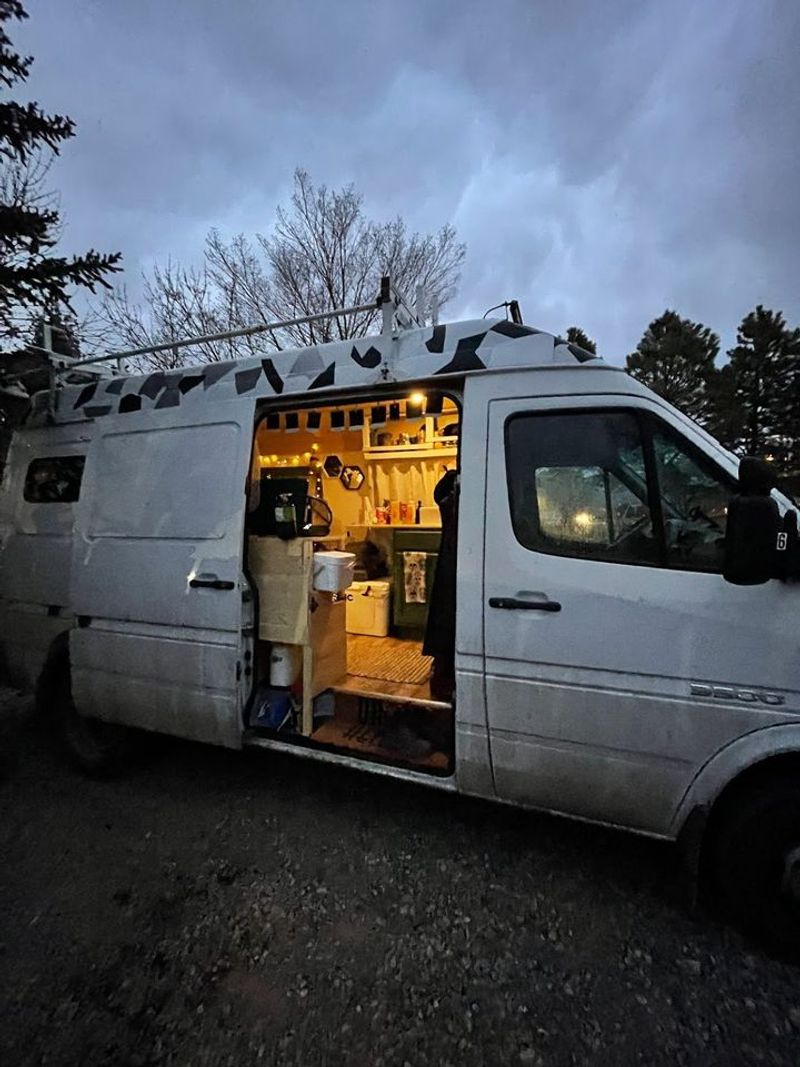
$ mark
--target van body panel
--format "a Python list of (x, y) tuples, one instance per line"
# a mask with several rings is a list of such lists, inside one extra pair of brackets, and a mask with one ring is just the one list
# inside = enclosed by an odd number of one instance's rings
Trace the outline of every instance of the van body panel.
[(494, 793), (485, 706), (482, 657), (458, 654), (456, 662), (457, 693), (456, 698), (455, 729), (456, 778), (460, 789), (470, 794), (491, 797)]
[(105, 630), (101, 623), (71, 631), (70, 640), (73, 694), (80, 709), (88, 708), (96, 718), (233, 748), (241, 745), (241, 707), (235, 681), (240, 653), (238, 635), (217, 630), (191, 630), (187, 628), (150, 627), (141, 632), (137, 623), (121, 625), (114, 631)]
[(35, 685), (54, 639), (71, 625), (70, 596), (70, 576), (76, 503), (64, 502), (38, 503), (25, 499), (25, 483), (30, 464), (37, 459), (86, 454), (91, 436), (91, 426), (52, 426), (44, 428), (21, 428), (15, 432), (8, 454), (0, 496), (0, 630), (7, 669), (13, 682), (29, 689)]
[(71, 605), (86, 624), (71, 633), (73, 695), (83, 715), (237, 747), (242, 743), (239, 651), (242, 637), (242, 573), (246, 482), (252, 444), (254, 401), (210, 401), (203, 410), (203, 422), (183, 411), (151, 412), (100, 420), (88, 455), (77, 516), (72, 571)]
[[(505, 425), (512, 414), (618, 408), (654, 410), (689, 438), (690, 429), (644, 397), (611, 395), (519, 396), (497, 379), (478, 384), (489, 429), (485, 518), (486, 538), (484, 606), (487, 714), (496, 790), (502, 798), (657, 833), (668, 832), (679, 802), (702, 765), (741, 735), (772, 724), (800, 719), (800, 668), (796, 653), (796, 589), (776, 582), (746, 588), (726, 583), (721, 575), (541, 553), (522, 546), (512, 529), (506, 466)], [(489, 597), (518, 598), (532, 590), (562, 604), (558, 612), (497, 610), (488, 605)], [(740, 687), (744, 696), (723, 697), (725, 686)]]
[(670, 825), (670, 836), (677, 837), (691, 812), (697, 808), (710, 808), (728, 784), (749, 768), (771, 757), (800, 753), (800, 722), (794, 720), (758, 728), (737, 738), (719, 751), (704, 765), (700, 768), (679, 803)]

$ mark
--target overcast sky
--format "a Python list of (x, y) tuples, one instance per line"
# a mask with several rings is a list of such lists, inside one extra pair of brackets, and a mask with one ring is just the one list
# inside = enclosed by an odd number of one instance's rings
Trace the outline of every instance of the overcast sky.
[(306, 167), (316, 182), (356, 184), (375, 218), (403, 215), (412, 228), (426, 230), (451, 221), (469, 248), (460, 291), (445, 318), (477, 316), (502, 299), (517, 297), (528, 323), (557, 332), (576, 322), (598, 340), (600, 352), (616, 362), (633, 348), (647, 323), (668, 306), (708, 324), (731, 344), (738, 320), (758, 302), (783, 309), (791, 323), (800, 324), (800, 3), (796, 0), (398, 0), (312, 0), (25, 0), (31, 19), (11, 27), (12, 40), (36, 59), (26, 91), (47, 109), (69, 114), (79, 128), (52, 172), (67, 223), (65, 247), (123, 251), (128, 285), (153, 262), (197, 259), (211, 225), (227, 233), (270, 229), (276, 204), (287, 198), (295, 165)]

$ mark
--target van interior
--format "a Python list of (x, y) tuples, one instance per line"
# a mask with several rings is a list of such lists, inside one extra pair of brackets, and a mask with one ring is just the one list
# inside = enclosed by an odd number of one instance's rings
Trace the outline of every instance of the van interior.
[(455, 398), (438, 392), (414, 390), (392, 398), (330, 406), (264, 409), (257, 420), (249, 482), (246, 530), (246, 567), (256, 605), (252, 695), (245, 710), (247, 728), (256, 734), (435, 775), (452, 774), (454, 750), (454, 661), (457, 482), (460, 410)]

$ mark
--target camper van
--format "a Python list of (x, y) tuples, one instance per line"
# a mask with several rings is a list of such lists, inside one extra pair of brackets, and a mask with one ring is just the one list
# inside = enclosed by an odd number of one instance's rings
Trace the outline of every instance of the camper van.
[(797, 627), (800, 592), (790, 581), (797, 541), (792, 502), (774, 489), (767, 464), (738, 460), (689, 419), (620, 369), (561, 339), (509, 319), (426, 325), (392, 316), (382, 334), (133, 376), (74, 365), (34, 400), (9, 449), (0, 494), (0, 654), (13, 682), (36, 688), (40, 712), (57, 723), (70, 758), (91, 773), (118, 768), (138, 731), (154, 731), (235, 749), (254, 746), (682, 842), (689, 866), (714, 888), (732, 914), (778, 946), (800, 948), (800, 662)]

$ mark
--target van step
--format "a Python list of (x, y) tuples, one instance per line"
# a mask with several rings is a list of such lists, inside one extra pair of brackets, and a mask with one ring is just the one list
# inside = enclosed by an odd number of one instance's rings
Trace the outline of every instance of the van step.
[(435, 700), (427, 696), (415, 695), (412, 690), (423, 688), (415, 686), (407, 686), (404, 692), (402, 686), (393, 686), (396, 692), (388, 693), (378, 680), (368, 679), (350, 675), (345, 683), (331, 686), (333, 693), (377, 701), (387, 705), (409, 705), (430, 710), (451, 712), (454, 708), (451, 702)]

